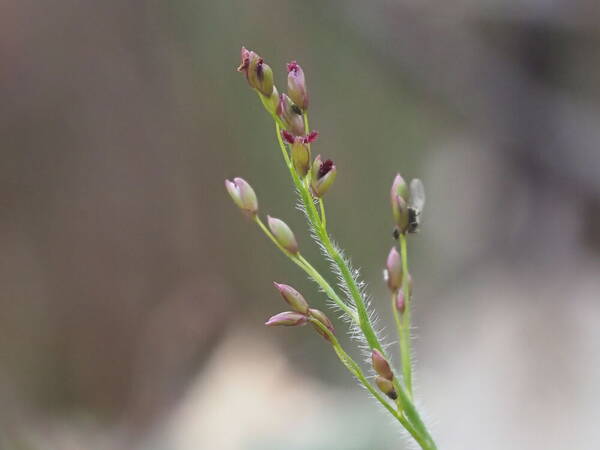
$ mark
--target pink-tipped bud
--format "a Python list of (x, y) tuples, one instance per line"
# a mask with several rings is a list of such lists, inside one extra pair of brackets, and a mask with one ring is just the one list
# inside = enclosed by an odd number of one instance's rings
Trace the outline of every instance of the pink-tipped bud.
[(297, 105), (304, 111), (308, 109), (309, 99), (306, 84), (304, 73), (301, 67), (294, 60), (287, 65), (288, 73), (288, 93), (293, 102)]
[(372, 349), (372, 364), (374, 369), (379, 375), (388, 380), (393, 380), (394, 375), (387, 361), (381, 353), (376, 349)]
[(311, 175), (312, 178), (311, 183), (312, 192), (317, 197), (322, 197), (329, 189), (335, 180), (337, 173), (336, 167), (332, 160), (322, 161), (321, 157), (319, 154), (315, 159), (313, 163)]
[(397, 400), (397, 394), (393, 385), (392, 381), (378, 375), (375, 380), (376, 384), (381, 391), (392, 400)]
[(308, 320), (307, 316), (298, 312), (292, 311), (286, 311), (273, 316), (264, 324), (267, 326), (301, 326), (306, 324)]
[(242, 47), (241, 52), (241, 63), (237, 70), (245, 73), (247, 80), (251, 87), (258, 90), (263, 95), (268, 98), (272, 95), (274, 86), (272, 69), (264, 61), (259, 55), (252, 51), (248, 51), (245, 47)]
[(401, 257), (395, 247), (392, 247), (388, 255), (386, 263), (387, 277), (387, 282), (388, 286), (391, 291), (395, 291), (402, 287), (402, 264)]
[(395, 306), (397, 310), (400, 314), (403, 314), (405, 310), (405, 300), (403, 291), (400, 289), (396, 292), (395, 297)]
[[(309, 315), (314, 319), (324, 326), (329, 330), (331, 334), (334, 334), (334, 328), (332, 323), (328, 317), (321, 311), (316, 309), (311, 308), (309, 311)], [(330, 337), (328, 333), (322, 329), (319, 325), (313, 322), (312, 324), (315, 331), (328, 341), (330, 341)]]
[(409, 195), (408, 186), (400, 174), (397, 174), (394, 178), (390, 193), (391, 207), (394, 221), (399, 232), (404, 233), (407, 228), (409, 219), (408, 214), (408, 199)]
[(294, 234), (286, 223), (279, 219), (267, 216), (268, 222), (269, 227), (275, 238), (279, 244), (289, 252), (293, 254), (298, 254), (298, 245)]
[(250, 216), (254, 216), (258, 210), (258, 205), (255, 193), (251, 186), (242, 178), (237, 177), (232, 180), (234, 181), (225, 180), (225, 185), (228, 192), (235, 204), (245, 213)]
[(309, 307), (307, 302), (301, 294), (289, 285), (281, 284), (274, 282), (275, 287), (278, 289), (283, 298), (290, 306), (294, 311), (304, 314), (308, 314), (309, 310)]
[(401, 196), (408, 202), (409, 194), (408, 187), (405, 181), (402, 176), (398, 173), (395, 177), (393, 181), (390, 194), (391, 194), (392, 200), (396, 196)]
[(276, 111), (276, 115), (280, 118), (286, 129), (295, 136), (302, 136), (304, 133), (304, 121), (302, 117), (302, 112), (300, 108), (292, 102), (292, 100), (283, 92), (279, 97), (278, 105)]

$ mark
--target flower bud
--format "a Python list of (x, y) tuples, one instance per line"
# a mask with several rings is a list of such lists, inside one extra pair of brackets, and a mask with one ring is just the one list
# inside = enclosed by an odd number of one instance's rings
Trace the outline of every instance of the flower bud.
[(293, 164), (296, 171), (301, 177), (305, 177), (308, 172), (310, 165), (310, 150), (307, 144), (299, 143), (293, 143), (291, 149), (291, 155)]
[[(256, 70), (251, 72), (253, 78), (255, 78), (256, 88), (261, 94), (267, 97), (270, 97), (273, 91), (274, 86), (273, 81), (273, 75), (272, 70), (261, 58), (257, 62), (256, 66)], [(251, 69), (252, 71), (252, 64)]]
[(263, 95), (269, 98), (273, 91), (273, 75), (272, 70), (259, 55), (252, 51), (248, 51), (245, 47), (242, 47), (241, 52), (241, 63), (237, 70), (245, 73), (248, 82), (250, 86), (258, 90)]
[(267, 326), (301, 326), (306, 324), (308, 320), (307, 316), (298, 312), (286, 311), (273, 316), (264, 324)]
[(274, 85), (272, 93), (270, 97), (265, 96), (261, 94), (259, 97), (261, 100), (263, 105), (268, 112), (272, 115), (276, 114), (277, 109), (279, 102), (279, 94), (277, 89)]
[(309, 308), (309, 314), (320, 322), (333, 333), (335, 331), (332, 323), (328, 317), (321, 311), (320, 310), (311, 308), (310, 310)]
[(244, 211), (247, 215), (253, 216), (258, 212), (258, 206), (257, 199), (254, 191), (250, 185), (242, 178), (237, 177), (232, 180), (234, 181), (225, 180), (226, 189), (236, 205)]
[(395, 297), (395, 306), (397, 310), (400, 314), (403, 314), (405, 310), (405, 300), (403, 291), (400, 289), (396, 292)]
[(303, 111), (307, 111), (309, 100), (304, 73), (301, 67), (294, 60), (287, 65), (288, 73), (288, 93), (293, 102), (300, 107)]
[(408, 224), (408, 196), (409, 198), (408, 186), (400, 174), (397, 174), (393, 182), (390, 193), (391, 206), (392, 210), (393, 218), (399, 232), (403, 233), (406, 231)]
[(304, 134), (304, 121), (302, 117), (302, 112), (298, 106), (294, 104), (290, 98), (283, 92), (279, 97), (279, 102), (276, 110), (276, 114), (281, 120), (287, 130), (296, 136), (300, 136)]
[(388, 286), (391, 291), (395, 291), (401, 287), (402, 283), (402, 265), (401, 256), (394, 246), (390, 251), (386, 262), (387, 278), (387, 282)]
[(409, 192), (408, 187), (405, 181), (402, 176), (398, 173), (395, 177), (392, 185), (390, 194), (392, 199), (392, 206), (394, 202), (394, 197), (399, 195), (405, 199), (407, 202), (409, 197)]
[(393, 373), (388, 363), (382, 354), (376, 349), (372, 349), (372, 363), (373, 367), (378, 374), (384, 378), (388, 380), (393, 380)]
[(302, 177), (307, 175), (310, 165), (310, 148), (309, 144), (315, 141), (318, 136), (318, 132), (314, 131), (306, 136), (294, 136), (286, 130), (282, 130), (282, 138), (291, 145), (291, 158), (297, 173)]
[(270, 229), (278, 243), (289, 252), (293, 254), (298, 253), (298, 245), (295, 237), (293, 233), (287, 224), (281, 220), (273, 217), (267, 216), (268, 220), (268, 224)]
[(316, 197), (321, 197), (329, 190), (335, 179), (337, 172), (336, 167), (332, 160), (327, 160), (323, 162), (319, 154), (315, 159), (313, 163), (311, 175), (312, 175), (311, 186), (313, 193)]
[(302, 295), (297, 291), (289, 285), (281, 284), (274, 282), (275, 287), (278, 289), (283, 298), (291, 307), (295, 311), (304, 314), (308, 314), (309, 310), (308, 304)]
[[(309, 313), (312, 318), (317, 320), (321, 324), (325, 326), (333, 335), (334, 332), (334, 328), (332, 323), (326, 315), (322, 311), (315, 309), (309, 309)], [(328, 341), (330, 341), (330, 337), (328, 333), (323, 330), (318, 324), (312, 323), (314, 330), (319, 334)]]
[(378, 375), (375, 380), (375, 381), (379, 389), (390, 398), (393, 400), (397, 400), (397, 394), (394, 388), (392, 381)]

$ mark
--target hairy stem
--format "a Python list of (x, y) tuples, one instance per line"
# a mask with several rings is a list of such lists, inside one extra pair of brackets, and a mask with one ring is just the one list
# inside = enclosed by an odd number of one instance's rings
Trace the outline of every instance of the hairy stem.
[[(403, 325), (402, 319), (396, 305), (396, 297), (397, 293), (394, 291), (391, 295), (391, 306), (394, 319), (399, 339), (400, 355), (401, 365), (404, 379), (406, 374), (404, 370), (405, 362), (404, 358), (405, 352), (404, 343), (406, 339), (405, 332)], [(408, 395), (412, 398), (409, 390)], [(398, 406), (401, 407), (401, 405)]]

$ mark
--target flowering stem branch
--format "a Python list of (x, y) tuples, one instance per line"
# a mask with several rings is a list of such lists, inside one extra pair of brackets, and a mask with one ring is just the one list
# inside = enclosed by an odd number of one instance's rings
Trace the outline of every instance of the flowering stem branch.
[(347, 354), (333, 333), (318, 320), (311, 318), (310, 320), (312, 324), (320, 329), (327, 337), (339, 359), (344, 365), (373, 396), (394, 416), (420, 445), (425, 450), (435, 450), (436, 448), (430, 436), (426, 433), (423, 435), (421, 430), (417, 429), (408, 418), (408, 413), (405, 417), (401, 412), (396, 411), (377, 389), (376, 390), (367, 379), (359, 365)]
[(353, 320), (356, 322), (358, 321), (356, 314), (349, 306), (344, 303), (331, 286), (311, 264), (299, 253), (293, 254), (284, 248), (277, 240), (261, 219), (255, 215), (254, 220), (265, 234), (285, 255), (302, 269), (303, 269), (312, 280), (319, 285), (329, 298)]
[[(412, 386), (412, 364), (410, 328), (411, 326), (411, 296), (409, 283), (410, 278), (408, 266), (406, 236), (403, 232), (399, 238), (400, 240), (403, 278), (402, 279), (402, 288), (404, 297), (405, 307), (402, 317), (402, 322), (399, 328), (400, 336), (401, 362), (404, 381), (409, 397), (412, 398), (413, 393)], [(398, 314), (395, 307), (395, 319)]]
[(362, 283), (341, 250), (333, 241), (327, 230), (325, 206), (322, 197), (334, 182), (337, 171), (334, 162), (316, 157), (311, 164), (310, 145), (318, 135), (317, 131), (310, 132), (307, 111), (309, 102), (303, 70), (294, 60), (288, 64), (287, 93), (279, 94), (273, 83), (273, 72), (259, 55), (242, 47), (242, 62), (237, 71), (245, 73), (248, 82), (274, 120), (277, 139), (285, 162), (300, 199), (300, 207), (305, 213), (312, 235), (340, 281), (339, 286), (347, 296), (343, 299), (308, 260), (301, 255), (293, 232), (283, 221), (269, 216), (268, 228), (258, 216), (258, 203), (252, 187), (240, 177), (225, 181), (225, 186), (235, 204), (245, 213), (252, 216), (259, 227), (280, 250), (309, 276), (360, 330), (370, 349), (373, 368), (377, 375), (373, 383), (369, 382), (360, 367), (344, 350), (335, 336), (332, 323), (322, 311), (311, 308), (306, 300), (291, 286), (275, 283), (283, 298), (294, 309), (272, 316), (265, 325), (297, 326), (310, 322), (317, 331), (330, 342), (338, 358), (360, 383), (397, 419), (424, 450), (435, 450), (436, 446), (413, 403), (411, 339), (411, 287), (407, 255), (406, 232), (416, 232), (419, 216), (425, 200), (422, 183), (417, 178), (410, 181), (410, 191), (399, 173), (396, 177), (391, 190), (392, 211), (396, 225), (396, 232), (400, 233), (401, 259), (394, 246), (388, 257), (388, 285), (393, 292), (392, 309), (400, 343), (401, 377), (395, 375), (376, 332), (368, 308), (368, 302), (362, 290)]

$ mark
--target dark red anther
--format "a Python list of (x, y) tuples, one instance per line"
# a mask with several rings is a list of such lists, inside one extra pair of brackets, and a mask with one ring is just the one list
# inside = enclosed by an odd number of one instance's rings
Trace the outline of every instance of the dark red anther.
[(330, 158), (321, 164), (317, 174), (318, 178), (321, 178), (325, 176), (332, 169), (334, 164), (332, 160)]
[(296, 72), (297, 72), (299, 66), (298, 65), (296, 61), (291, 61), (291, 62), (287, 64), (287, 67), (288, 73), (293, 71)]
[(304, 137), (303, 143), (305, 143), (305, 144), (314, 142), (318, 137), (319, 135), (318, 131), (313, 131), (308, 134), (308, 135)]
[(284, 140), (290, 144), (293, 144), (295, 141), (294, 135), (287, 131), (288, 130), (283, 130), (282, 129), (281, 134)]

